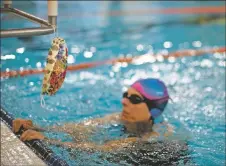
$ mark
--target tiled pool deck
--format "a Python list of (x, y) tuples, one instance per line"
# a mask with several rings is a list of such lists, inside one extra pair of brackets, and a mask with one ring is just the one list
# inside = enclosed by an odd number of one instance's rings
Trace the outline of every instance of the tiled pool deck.
[(36, 155), (33, 151), (17, 138), (7, 126), (1, 121), (1, 166), (46, 166), (46, 164), (38, 157)]

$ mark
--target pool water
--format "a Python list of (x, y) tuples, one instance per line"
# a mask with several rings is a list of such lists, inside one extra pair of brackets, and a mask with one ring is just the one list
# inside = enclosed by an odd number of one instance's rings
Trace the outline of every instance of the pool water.
[[(163, 116), (167, 121), (176, 127), (179, 133), (181, 126), (190, 133), (191, 137), (188, 141), (188, 146), (191, 151), (189, 156), (196, 165), (211, 166), (215, 165), (220, 166), (225, 166), (225, 54), (216, 53), (195, 57), (185, 57), (172, 60), (157, 61), (152, 63), (113, 65), (105, 65), (90, 69), (68, 73), (62, 87), (55, 96), (45, 97), (46, 107), (42, 108), (40, 104), (40, 96), (43, 74), (6, 79), (1, 79), (1, 106), (16, 117), (31, 119), (37, 124), (44, 127), (56, 124), (63, 124), (67, 122), (77, 122), (88, 118), (99, 117), (112, 113), (120, 112), (122, 107), (120, 102), (123, 91), (137, 79), (150, 77), (159, 78), (165, 82), (173, 102), (169, 102)], [(199, 49), (225, 46), (225, 22), (211, 22), (203, 24), (181, 24), (182, 20), (207, 16), (208, 15), (186, 14), (176, 15), (150, 14), (138, 15), (134, 12), (152, 8), (205, 6), (216, 5), (225, 5), (223, 1), (215, 2), (132, 2), (128, 1), (122, 2), (91, 2), (64, 2), (60, 1), (58, 22), (59, 28), (58, 34), (66, 40), (69, 51), (69, 65), (109, 59), (116, 57), (141, 55), (150, 52), (157, 53), (163, 51), (171, 52), (183, 49)], [(53, 35), (48, 35), (24, 39), (13, 38), (1, 39), (1, 71), (19, 70), (44, 67)], [(53, 150), (71, 165), (114, 165), (101, 158), (99, 153), (88, 154), (81, 152), (70, 152), (59, 147), (51, 146)], [(46, 19), (47, 7), (44, 1), (37, 1), (22, 4), (15, 2), (14, 6)], [(9, 28), (35, 26), (35, 24), (4, 15), (0, 15), (5, 21), (1, 23), (1, 28)], [(129, 11), (133, 14), (127, 15), (112, 16), (110, 12), (115, 10), (120, 11)], [(48, 134), (53, 138), (71, 139), (64, 135)], [(118, 128), (114, 127), (112, 137), (119, 137)], [(4, 55), (13, 55), (11, 59), (7, 59)], [(129, 165), (128, 163), (121, 161), (119, 165)], [(166, 22), (175, 22), (167, 26)]]

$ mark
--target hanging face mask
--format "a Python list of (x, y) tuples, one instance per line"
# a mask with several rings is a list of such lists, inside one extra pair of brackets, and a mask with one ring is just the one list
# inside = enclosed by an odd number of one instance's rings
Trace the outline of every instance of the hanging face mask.
[(63, 83), (66, 75), (67, 67), (68, 51), (65, 40), (61, 38), (57, 37), (53, 39), (51, 47), (48, 54), (46, 67), (45, 68), (44, 79), (43, 79), (41, 96), (42, 96), (41, 101), (41, 106), (45, 105), (44, 104), (44, 100), (42, 95), (48, 95), (50, 96), (53, 95), (59, 90)]

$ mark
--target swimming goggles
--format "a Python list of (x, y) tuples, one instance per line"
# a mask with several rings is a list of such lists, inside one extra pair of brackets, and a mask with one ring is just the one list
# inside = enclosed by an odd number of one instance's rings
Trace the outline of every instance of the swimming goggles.
[(144, 100), (146, 99), (144, 99), (139, 96), (135, 94), (133, 94), (129, 96), (128, 97), (128, 92), (124, 92), (123, 94), (123, 98), (125, 98), (129, 99), (129, 101), (133, 104), (138, 104), (146, 101)]
[(147, 104), (149, 110), (151, 110), (151, 109), (156, 107), (157, 108), (155, 104), (154, 105), (154, 101), (150, 101), (150, 100), (143, 96), (142, 97), (144, 98), (142, 98), (139, 96), (135, 94), (133, 94), (129, 96), (128, 97), (128, 92), (124, 92), (123, 94), (123, 98), (125, 98), (129, 99), (129, 101), (133, 104), (138, 104), (143, 103), (143, 102)]

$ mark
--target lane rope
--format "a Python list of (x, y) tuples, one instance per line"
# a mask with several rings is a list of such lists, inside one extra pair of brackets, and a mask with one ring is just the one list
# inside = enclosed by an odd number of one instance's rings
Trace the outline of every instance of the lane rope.
[(156, 14), (208, 14), (225, 13), (226, 11), (225, 6), (207, 6), (203, 7), (191, 7), (173, 8), (161, 8), (157, 9), (155, 8), (143, 9), (122, 11), (118, 10), (114, 10), (107, 12), (99, 11), (101, 12), (89, 12), (83, 13), (84, 12), (77, 13), (79, 12), (66, 13), (62, 13), (61, 17), (85, 17), (104, 16), (108, 15), (109, 16), (116, 16), (135, 15)]
[[(70, 71), (75, 71), (80, 70), (97, 67), (98, 66), (109, 64), (113, 65), (117, 63), (126, 63), (131, 64), (129, 63), (134, 63), (137, 61), (139, 61), (139, 58), (150, 58), (148, 57), (156, 58), (160, 55), (163, 59), (184, 57), (191, 56), (199, 56), (204, 54), (213, 53), (222, 53), (226, 52), (226, 47), (221, 47), (219, 48), (212, 48), (208, 49), (192, 50), (194, 49), (175, 51), (177, 52), (168, 53), (167, 55), (159, 54), (151, 55), (153, 54), (147, 54), (149, 53), (143, 55), (131, 57), (126, 57), (116, 58), (108, 60), (93, 62), (84, 63), (68, 66), (67, 70)], [(22, 76), (20, 77), (31, 75), (44, 73), (45, 72), (43, 68), (41, 69), (30, 69), (21, 71), (15, 70), (10, 71), (6, 72), (1, 72), (1, 78), (2, 78), (9, 77), (7, 78), (13, 77)]]

